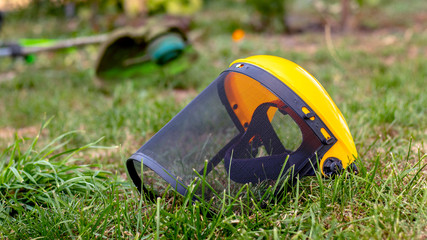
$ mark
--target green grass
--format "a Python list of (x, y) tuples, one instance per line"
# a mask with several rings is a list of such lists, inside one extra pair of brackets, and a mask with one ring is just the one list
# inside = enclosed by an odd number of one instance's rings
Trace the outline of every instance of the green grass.
[[(324, 239), (425, 239), (427, 235), (427, 142), (427, 98), (425, 93), (427, 32), (422, 27), (423, 3), (411, 8), (409, 3), (400, 13), (398, 7), (388, 4), (379, 18), (372, 17), (369, 21), (378, 30), (344, 35), (332, 34), (332, 46), (326, 44), (324, 32), (310, 32), (288, 36), (255, 34), (249, 31), (241, 45), (232, 45), (230, 31), (239, 24), (232, 9), (224, 14), (233, 21), (213, 26), (217, 5), (213, 4), (213, 9), (197, 16), (195, 25), (203, 33), (193, 44), (197, 57), (190, 68), (175, 76), (166, 71), (153, 73), (140, 78), (133, 78), (100, 87), (94, 79), (93, 66), (97, 51), (96, 46), (89, 46), (78, 50), (38, 55), (35, 63), (29, 66), (20, 61), (0, 60), (0, 238), (11, 239), (45, 238), (50, 239), (76, 238), (185, 239), (227, 238), (232, 239)], [(274, 186), (245, 186), (241, 188), (217, 193), (215, 197), (204, 202), (193, 202), (191, 194), (185, 197), (179, 196), (169, 188), (153, 203), (138, 194), (126, 176), (124, 161), (155, 133), (235, 59), (255, 54), (273, 54), (292, 60), (306, 69), (320, 81), (344, 114), (354, 138), (360, 156), (356, 163), (360, 170), (358, 175), (348, 172), (334, 179), (325, 179), (319, 175), (302, 179), (291, 190), (280, 197), (274, 197)], [(8, 38), (28, 36), (69, 37), (76, 35), (74, 31), (68, 31), (62, 19), (55, 24), (53, 19), (34, 20), (34, 30), (15, 18), (6, 25), (4, 31)], [(384, 23), (387, 16), (406, 14), (405, 28)], [(81, 33), (91, 33), (90, 28), (83, 28)]]

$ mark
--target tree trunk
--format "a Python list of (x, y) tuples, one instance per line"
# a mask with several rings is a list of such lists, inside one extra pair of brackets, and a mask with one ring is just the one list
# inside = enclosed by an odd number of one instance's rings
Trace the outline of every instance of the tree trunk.
[(341, 20), (340, 25), (341, 29), (343, 32), (347, 32), (351, 30), (350, 18), (351, 18), (350, 0), (341, 0)]

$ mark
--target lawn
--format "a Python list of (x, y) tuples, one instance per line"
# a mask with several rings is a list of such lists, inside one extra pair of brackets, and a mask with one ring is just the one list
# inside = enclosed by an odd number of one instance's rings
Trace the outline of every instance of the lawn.
[[(93, 67), (98, 48), (93, 46), (51, 53), (38, 54), (33, 65), (20, 60), (0, 59), (0, 238), (11, 239), (45, 238), (50, 239), (76, 238), (183, 239), (227, 238), (234, 239), (321, 239), (325, 238), (354, 239), (427, 239), (427, 119), (427, 97), (425, 88), (427, 76), (427, 5), (421, 0), (411, 5), (393, 1), (383, 8), (365, 12), (363, 22), (365, 27), (348, 33), (334, 31), (330, 34), (322, 28), (308, 29), (298, 34), (259, 33), (248, 30), (242, 42), (234, 43), (231, 38), (232, 30), (239, 26), (238, 8), (225, 8), (220, 4), (211, 3), (209, 7), (196, 14), (193, 20), (192, 47), (197, 55), (185, 71), (175, 74), (166, 67), (140, 78), (131, 78), (101, 86), (95, 79)], [(318, 79), (341, 110), (351, 130), (359, 155), (356, 162), (360, 173), (346, 172), (333, 180), (320, 176), (303, 178), (290, 192), (280, 196), (274, 196), (274, 187), (244, 185), (237, 194), (226, 189), (208, 202), (192, 202), (192, 194), (182, 197), (169, 188), (153, 203), (138, 194), (126, 174), (124, 161), (176, 114), (236, 59), (259, 54), (269, 54), (283, 57), (299, 64)], [(41, 18), (26, 18), (21, 15), (11, 15), (0, 36), (7, 40), (25, 37), (47, 37), (64, 38), (94, 34), (93, 30), (79, 19), (73, 22), (48, 16)], [(301, 11), (307, 16), (310, 11)]]

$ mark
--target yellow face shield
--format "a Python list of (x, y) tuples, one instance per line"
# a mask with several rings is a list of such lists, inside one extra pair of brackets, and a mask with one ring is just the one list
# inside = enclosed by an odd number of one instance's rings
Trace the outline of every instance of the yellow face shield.
[(315, 170), (319, 169), (326, 176), (334, 175), (350, 165), (358, 155), (351, 134), (341, 113), (325, 90), (315, 78), (296, 64), (282, 58), (270, 56), (255, 56), (237, 60), (154, 136), (129, 158), (126, 165), (130, 176), (139, 190), (143, 190), (141, 178), (144, 174), (142, 169), (153, 171), (184, 196), (187, 192), (187, 187), (194, 179), (203, 177), (213, 188), (219, 190), (227, 185), (230, 179), (233, 184), (258, 183), (267, 180), (276, 180), (282, 172), (301, 177), (315, 174)]

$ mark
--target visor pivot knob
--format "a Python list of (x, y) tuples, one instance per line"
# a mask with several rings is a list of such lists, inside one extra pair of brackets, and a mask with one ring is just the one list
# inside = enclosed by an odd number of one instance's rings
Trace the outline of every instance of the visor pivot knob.
[(343, 170), (343, 166), (341, 160), (338, 159), (333, 157), (331, 157), (326, 159), (323, 165), (323, 172), (326, 176), (331, 177), (341, 174)]

